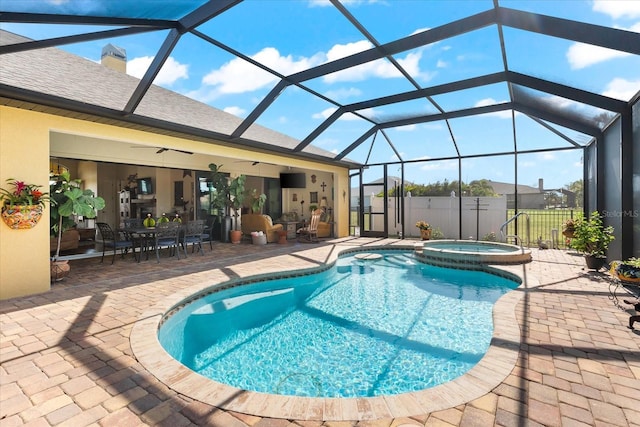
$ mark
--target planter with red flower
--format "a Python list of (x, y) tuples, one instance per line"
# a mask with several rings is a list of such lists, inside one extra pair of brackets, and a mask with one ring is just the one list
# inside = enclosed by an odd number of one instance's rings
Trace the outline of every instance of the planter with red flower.
[(0, 201), (2, 205), (1, 215), (4, 222), (12, 229), (29, 229), (34, 227), (39, 221), (42, 215), (44, 209), (45, 203), (49, 200), (48, 195), (40, 190), (41, 186), (27, 183), (11, 178), (6, 180), (9, 185), (9, 189), (0, 188)]

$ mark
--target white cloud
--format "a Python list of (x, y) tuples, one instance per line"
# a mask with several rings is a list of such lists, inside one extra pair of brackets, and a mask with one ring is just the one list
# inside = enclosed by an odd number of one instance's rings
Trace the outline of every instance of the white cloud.
[(443, 123), (444, 122), (430, 122), (422, 125), (423, 128), (431, 130), (441, 130), (444, 128)]
[(498, 104), (499, 102), (492, 98), (484, 98), (477, 102), (476, 102), (474, 106), (476, 107), (480, 107), (485, 106)]
[[(193, 91), (188, 95), (203, 102), (208, 102), (225, 94), (233, 94), (250, 92), (275, 85), (279, 78), (239, 58), (235, 58), (206, 74), (202, 80), (203, 87)], [(291, 55), (283, 56), (276, 48), (270, 47), (264, 48), (251, 57), (283, 75), (290, 75), (310, 68), (364, 51), (374, 46), (364, 39), (356, 42), (344, 44), (337, 44), (330, 48), (328, 52), (319, 52), (309, 57), (301, 57), (295, 58)], [(324, 82), (329, 84), (350, 81), (354, 82), (368, 79), (372, 77), (383, 78), (397, 78), (402, 76), (398, 70), (389, 62), (385, 60), (377, 60), (328, 75), (323, 77)], [(416, 78), (427, 80), (432, 78), (433, 74), (421, 72), (419, 65), (422, 55), (421, 50), (414, 50), (401, 58), (397, 58), (398, 63), (409, 73)], [(337, 98), (361, 95), (360, 89), (348, 88), (330, 92)]]
[(448, 63), (442, 60), (438, 60), (436, 64), (436, 67), (439, 68), (446, 68), (450, 65)]
[[(330, 107), (318, 113), (313, 114), (311, 118), (324, 120), (331, 116), (338, 108)], [(341, 115), (337, 120), (353, 121), (358, 120), (362, 120), (361, 118), (352, 113), (347, 113)], [(363, 116), (374, 119), (377, 115), (377, 111), (373, 109), (365, 109), (360, 111)]]
[(447, 160), (445, 161), (438, 161), (428, 162), (423, 165), (420, 169), (424, 171), (449, 170), (458, 170), (458, 162), (455, 160)]
[(632, 18), (636, 18), (640, 17), (640, 2), (632, 0), (621, 0), (617, 1), (605, 0), (594, 0), (593, 5), (593, 9), (594, 11), (603, 13), (608, 15), (615, 19), (625, 17)]
[(620, 78), (615, 78), (608, 84), (606, 89), (603, 93), (603, 95), (622, 100), (628, 101), (637, 93), (640, 88), (640, 80), (632, 81), (627, 80)]
[(568, 50), (566, 56), (571, 69), (581, 69), (602, 62), (621, 57), (629, 56), (629, 53), (614, 50), (597, 46), (580, 43), (574, 43)]
[[(169, 57), (164, 64), (154, 81), (156, 85), (170, 86), (179, 79), (188, 79), (188, 65), (182, 64), (177, 61), (172, 57)], [(138, 78), (142, 78), (153, 61), (153, 57), (147, 56), (135, 58), (127, 62), (127, 74), (131, 75)]]
[[(203, 84), (215, 87), (217, 92), (221, 94), (242, 93), (256, 90), (271, 85), (278, 81), (277, 77), (239, 58), (235, 58), (203, 77)], [(267, 47), (251, 57), (255, 60), (285, 75), (291, 74), (315, 66), (321, 60), (316, 56), (295, 61), (291, 56), (281, 56), (276, 48)]]
[(360, 40), (360, 41), (344, 44), (337, 44), (330, 48), (326, 55), (327, 61), (329, 62), (337, 60), (357, 53), (365, 51), (372, 48), (373, 46), (369, 41), (365, 40)]
[(547, 152), (543, 153), (542, 153), (537, 156), (543, 160), (554, 160), (556, 159), (556, 155), (554, 153)]
[[(479, 107), (495, 105), (508, 102), (506, 101), (497, 101), (492, 98), (485, 98), (475, 103), (474, 107)], [(503, 119), (511, 119), (512, 115), (511, 110), (502, 110), (504, 111), (499, 111), (487, 114), (493, 116)]]
[(412, 125), (408, 125), (396, 127), (394, 129), (395, 131), (404, 132), (411, 132), (416, 130), (417, 129), (417, 125), (413, 124)]
[(324, 95), (331, 99), (340, 100), (348, 99), (349, 98), (359, 96), (363, 93), (359, 88), (349, 87), (351, 88), (340, 88), (335, 90), (327, 91)]
[[(613, 59), (632, 55), (628, 53), (583, 43), (574, 43), (569, 48), (566, 55), (569, 64), (572, 69), (581, 69), (595, 64)], [(640, 33), (640, 23), (636, 23), (631, 28), (620, 28), (626, 30)], [(619, 1), (621, 2), (606, 2), (609, 3), (632, 3), (631, 1), (627, 2)]]
[[(350, 81), (362, 81), (372, 77), (383, 78), (397, 78), (403, 76), (392, 63), (383, 59), (378, 60), (369, 62), (324, 76), (324, 81), (329, 84), (337, 82)], [(332, 61), (367, 50), (373, 47), (371, 43), (365, 40), (344, 45), (335, 45), (327, 53), (327, 60)], [(432, 76), (420, 71), (419, 64), (422, 54), (421, 50), (417, 50), (409, 53), (403, 58), (396, 58), (397, 61), (408, 73), (416, 78), (428, 79)]]
[(240, 107), (236, 106), (231, 106), (223, 109), (223, 111), (236, 116), (241, 117), (246, 113), (246, 110)]
[(330, 107), (318, 113), (313, 114), (311, 118), (324, 120), (326, 119), (337, 110), (337, 108), (331, 107)]
[[(208, 102), (225, 94), (245, 93), (273, 86), (279, 79), (275, 76), (239, 58), (234, 58), (206, 74), (202, 80), (203, 87), (191, 92), (189, 96), (204, 102)], [(373, 48), (372, 44), (365, 39), (351, 43), (333, 45), (327, 52), (319, 52), (309, 57), (295, 57), (291, 55), (283, 56), (276, 48), (266, 47), (255, 54), (252, 58), (283, 75), (289, 75), (312, 68), (323, 63), (334, 61)], [(338, 82), (355, 82), (365, 80), (372, 77), (383, 78), (397, 78), (402, 76), (395, 66), (386, 60), (381, 59), (363, 64), (359, 66), (337, 72), (323, 77), (324, 82), (330, 84)], [(397, 58), (398, 63), (409, 73), (416, 78), (427, 80), (432, 78), (433, 74), (421, 72), (419, 65), (422, 55), (421, 49), (407, 53), (403, 58)], [(337, 99), (360, 95), (360, 90), (355, 88), (337, 90), (329, 93)], [(310, 3), (320, 5), (320, 2)]]

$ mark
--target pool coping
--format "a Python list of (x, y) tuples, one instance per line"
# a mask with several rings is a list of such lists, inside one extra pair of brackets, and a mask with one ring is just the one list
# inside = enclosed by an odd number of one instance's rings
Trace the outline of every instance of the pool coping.
[[(530, 249), (500, 242), (486, 241), (451, 240), (436, 240), (424, 241), (416, 245), (417, 255), (421, 257), (428, 263), (441, 266), (455, 266), (458, 264), (467, 264), (516, 265), (532, 262), (532, 255)], [(454, 244), (464, 245), (469, 243), (479, 246), (490, 246), (507, 247), (513, 250), (506, 252), (481, 252), (457, 250), (452, 250), (445, 247), (441, 247), (441, 245)]]
[[(158, 329), (166, 314), (194, 298), (194, 294), (206, 293), (221, 287), (228, 286), (228, 279), (215, 284), (210, 280), (181, 290), (150, 307), (132, 327), (130, 342), (133, 353), (142, 366), (169, 388), (188, 397), (223, 409), (262, 417), (316, 421), (369, 420), (415, 416), (454, 407), (478, 398), (488, 393), (500, 384), (511, 372), (516, 365), (521, 341), (521, 334), (515, 311), (518, 303), (524, 295), (523, 289), (530, 289), (539, 285), (537, 279), (526, 273), (523, 266), (485, 266), (485, 270), (498, 274), (519, 278), (521, 285), (501, 297), (496, 303), (493, 310), (494, 332), (489, 349), (480, 362), (463, 375), (447, 383), (419, 391), (389, 396), (358, 398), (317, 398), (275, 395), (244, 390), (213, 381), (187, 368), (167, 353), (158, 340)], [(302, 270), (307, 274), (315, 270), (322, 270), (333, 264), (341, 254), (377, 250), (389, 250), (389, 246), (359, 248), (346, 246), (336, 249), (324, 265)], [(413, 249), (413, 246), (396, 246), (392, 249)], [(258, 275), (241, 279), (245, 280), (265, 275)], [(300, 271), (292, 268), (288, 273)]]

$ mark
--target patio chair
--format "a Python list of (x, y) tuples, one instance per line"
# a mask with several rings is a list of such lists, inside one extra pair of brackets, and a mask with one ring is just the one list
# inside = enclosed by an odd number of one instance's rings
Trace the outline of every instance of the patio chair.
[(134, 228), (143, 227), (143, 219), (139, 218), (125, 218), (127, 219), (123, 219), (123, 222), (124, 228)]
[(128, 237), (128, 240), (132, 241), (134, 245), (134, 251), (136, 247), (140, 248), (138, 260), (139, 262), (143, 252), (148, 251), (150, 243), (147, 234), (143, 234), (132, 231), (136, 229), (140, 229), (144, 227), (142, 218), (127, 218), (123, 220), (124, 230), (121, 230), (126, 233)]
[(130, 249), (132, 250), (135, 259), (136, 259), (135, 248), (133, 241), (129, 237), (127, 233), (123, 238), (120, 233), (114, 231), (109, 224), (101, 222), (96, 223), (102, 238), (102, 245), (103, 249), (102, 254), (101, 263), (103, 262), (106, 249), (113, 250), (113, 255), (111, 264), (113, 264), (115, 260), (116, 251), (120, 249), (122, 258), (124, 258), (124, 254)]
[(202, 241), (208, 241), (210, 244), (210, 248), (212, 251), (213, 247), (212, 245), (213, 239), (213, 229), (216, 217), (211, 217), (206, 223), (203, 230), (202, 237)]
[(298, 238), (299, 241), (315, 242), (319, 242), (318, 237), (318, 227), (320, 220), (320, 218), (323, 213), (322, 209), (317, 209), (312, 212), (310, 221), (308, 226), (301, 228), (297, 230)]
[(177, 222), (169, 222), (167, 223), (161, 223), (156, 226), (155, 231), (155, 237), (154, 242), (156, 254), (157, 262), (160, 262), (159, 252), (162, 247), (167, 247), (169, 250), (170, 257), (175, 250), (175, 256), (180, 259), (179, 251), (181, 243), (180, 240), (180, 233), (182, 229), (182, 224)]
[(194, 220), (187, 223), (185, 227), (183, 235), (181, 241), (186, 257), (187, 251), (187, 245), (192, 244), (192, 253), (194, 253), (197, 245), (198, 251), (202, 256), (204, 253), (202, 246), (205, 225), (203, 220)]

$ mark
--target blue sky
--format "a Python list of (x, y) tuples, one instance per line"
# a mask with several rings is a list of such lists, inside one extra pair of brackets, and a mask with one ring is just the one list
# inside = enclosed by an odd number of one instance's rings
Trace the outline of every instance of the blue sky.
[[(325, 0), (247, 0), (197, 29), (203, 33), (248, 56), (259, 60), (284, 76), (373, 47), (371, 43)], [(504, 32), (509, 69), (628, 101), (640, 88), (640, 57), (505, 27)], [(155, 83), (241, 117), (246, 116), (278, 81), (276, 77), (190, 34), (181, 38)], [(427, 87), (503, 70), (496, 25), (399, 54), (394, 57), (420, 86)], [(490, 9), (493, 3), (488, 0), (443, 1), (393, 0), (343, 1), (346, 8), (381, 44)], [(345, 104), (415, 89), (389, 61), (382, 60), (306, 82), (305, 86)], [(633, 31), (640, 33), (640, 1), (503, 1), (501, 6)], [(335, 105), (295, 87), (288, 87), (259, 119), (258, 123), (299, 139), (303, 138), (335, 110)], [(462, 155), (513, 150), (513, 132), (510, 112), (450, 120), (450, 125)], [(434, 122), (390, 129), (385, 132), (403, 159), (434, 159), (456, 155), (446, 122)], [(518, 180), (520, 184), (537, 185), (538, 178), (544, 178), (549, 187), (559, 187), (582, 177), (581, 150), (522, 155), (518, 167)], [(166, 31), (63, 46), (62, 48), (99, 63), (101, 49), (107, 42), (125, 48), (128, 57), (127, 72), (137, 78), (143, 75), (165, 37)], [(497, 104), (509, 100), (507, 85), (499, 84), (433, 98), (445, 110)], [(371, 123), (351, 115), (342, 118), (319, 136), (314, 145), (338, 153), (371, 127)], [(512, 182), (515, 169), (512, 156), (495, 159), (478, 158), (465, 160), (462, 178), (466, 181), (483, 178)], [(569, 143), (525, 116), (516, 113), (516, 131), (519, 148), (572, 147)], [(4, 0), (0, 8), (7, 10), (54, 11), (76, 10), (80, 7), (118, 8), (115, 2), (67, 0), (44, 1)], [(439, 161), (407, 166), (407, 179), (424, 183), (457, 178), (457, 161)], [(424, 99), (360, 112), (365, 116), (387, 119), (413, 113), (436, 112), (435, 107)], [(3, 24), (2, 28), (37, 39), (77, 33), (85, 28), (69, 26), (42, 26)], [(122, 3), (128, 13), (160, 13), (170, 16), (177, 2), (139, 0), (135, 10), (128, 1)], [(385, 136), (377, 134), (371, 162), (393, 161), (398, 157), (385, 142)], [(586, 117), (593, 117), (600, 112), (562, 99), (549, 100)], [(368, 153), (371, 140), (348, 156), (362, 162)], [(578, 142), (584, 143), (588, 136), (553, 125)], [(187, 0), (180, 5), (197, 4)]]

